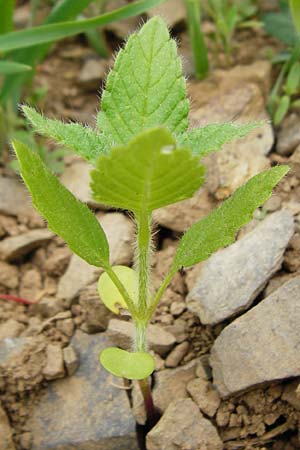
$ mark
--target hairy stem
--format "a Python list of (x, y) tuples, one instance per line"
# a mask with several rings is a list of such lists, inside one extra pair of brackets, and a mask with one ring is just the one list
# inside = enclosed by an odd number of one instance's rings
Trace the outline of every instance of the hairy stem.
[(143, 380), (139, 380), (139, 385), (143, 396), (146, 412), (148, 425), (151, 429), (156, 423), (158, 418), (157, 415), (154, 405), (148, 378)]
[(148, 323), (149, 322), (159, 303), (166, 289), (167, 288), (176, 272), (177, 271), (172, 268), (166, 276), (163, 282), (158, 290), (147, 311), (146, 319)]
[(147, 307), (147, 303), (149, 295), (149, 282), (151, 266), (151, 215), (147, 212), (141, 212), (137, 219), (138, 226), (137, 245), (137, 258), (136, 265), (138, 276), (138, 304), (139, 312), (141, 316), (146, 313)]

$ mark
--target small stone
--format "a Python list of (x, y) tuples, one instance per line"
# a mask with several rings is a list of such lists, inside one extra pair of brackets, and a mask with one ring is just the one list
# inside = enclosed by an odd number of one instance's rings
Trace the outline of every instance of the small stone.
[(56, 328), (68, 337), (72, 337), (74, 333), (75, 327), (74, 322), (72, 318), (67, 319), (63, 320), (57, 322)]
[(165, 364), (166, 367), (173, 368), (177, 367), (187, 353), (190, 347), (189, 342), (185, 341), (175, 347), (169, 354), (166, 359)]
[[(111, 319), (109, 323), (107, 331), (109, 336), (114, 341), (115, 345), (118, 345), (121, 349), (129, 350), (131, 347), (134, 334), (134, 326), (131, 322), (127, 322), (117, 319)], [(163, 356), (169, 352), (176, 342), (174, 336), (173, 336), (158, 325), (154, 325), (150, 324), (147, 331), (148, 341), (149, 347), (155, 352), (162, 356)]]
[(78, 357), (73, 347), (71, 345), (69, 346), (64, 348), (63, 351), (63, 357), (65, 366), (68, 376), (71, 376), (75, 373), (79, 366), (79, 362)]
[(32, 268), (24, 273), (24, 274), (21, 278), (21, 280), (19, 292), (20, 296), (26, 298), (30, 299), (31, 301), (35, 301), (39, 296), (42, 290), (43, 285), (42, 284), (42, 278), (41, 274), (36, 268)]
[(15, 178), (1, 177), (0, 175), (0, 213), (5, 214), (9, 216), (21, 216), (29, 218), (39, 215), (32, 207), (30, 203), (29, 195), (24, 186), (20, 181)]
[(268, 217), (252, 231), (229, 247), (218, 252), (209, 258), (203, 266), (197, 284), (187, 297), (187, 305), (190, 311), (198, 315), (203, 324), (214, 325), (248, 308), (263, 289), (270, 278), (281, 266), (284, 252), (294, 232), (294, 222), (292, 213), (288, 210), (283, 210), (272, 214)]
[(93, 285), (89, 286), (82, 291), (79, 298), (79, 303), (82, 308), (83, 317), (84, 321), (84, 330), (88, 333), (94, 333), (106, 330), (110, 319), (113, 317), (113, 313), (107, 309), (99, 297), (96, 284), (91, 284)]
[(280, 196), (276, 195), (272, 195), (265, 203), (264, 205), (264, 209), (268, 212), (274, 212), (280, 209), (281, 205), (281, 200)]
[[(99, 355), (102, 350), (112, 345), (105, 333), (94, 335), (88, 335), (78, 330), (72, 340), (71, 344), (77, 354), (80, 361), (80, 367), (72, 377), (58, 380), (48, 384), (46, 394), (34, 410), (31, 422), (31, 429), (33, 437), (33, 450), (78, 450), (82, 449), (113, 450), (138, 450), (135, 432), (135, 423), (131, 411), (126, 391), (115, 386), (111, 375), (106, 372), (99, 364)], [(121, 384), (120, 379), (116, 383)]]
[(226, 404), (221, 404), (221, 405), (217, 412), (216, 418), (216, 422), (219, 428), (220, 427), (225, 427), (228, 425), (230, 418), (230, 412), (227, 407)]
[(297, 390), (299, 386), (299, 381), (295, 381), (285, 386), (284, 390), (281, 397), (284, 401), (288, 402), (292, 407), (298, 411), (300, 411), (300, 398), (297, 394)]
[(107, 60), (103, 59), (98, 59), (90, 58), (85, 61), (83, 66), (80, 71), (78, 78), (78, 81), (86, 87), (90, 88), (94, 88), (94, 87), (98, 88), (101, 80), (105, 78), (108, 69), (108, 65)]
[(30, 432), (25, 432), (20, 435), (20, 445), (22, 449), (23, 450), (31, 450), (32, 442), (32, 436)]
[(162, 16), (165, 22), (167, 23), (168, 27), (172, 28), (177, 25), (177, 24), (186, 20), (186, 12), (185, 5), (183, 0), (168, 0), (161, 5), (150, 9), (147, 14), (150, 18), (158, 15)]
[(188, 336), (186, 330), (186, 322), (182, 319), (177, 319), (172, 325), (168, 325), (164, 327), (165, 330), (172, 334), (175, 338), (177, 343), (180, 343), (186, 340)]
[(9, 289), (16, 289), (19, 283), (18, 274), (18, 270), (16, 266), (11, 265), (4, 262), (0, 261), (0, 285), (1, 285)]
[(64, 377), (64, 373), (63, 354), (62, 350), (60, 346), (55, 344), (49, 344), (47, 347), (47, 358), (46, 365), (43, 370), (43, 374), (47, 380), (51, 380)]
[(53, 233), (46, 229), (38, 229), (36, 230), (32, 230), (20, 235), (6, 238), (0, 242), (0, 259), (4, 260), (8, 262), (15, 261), (39, 247), (45, 244), (51, 240), (54, 235)]
[(68, 247), (60, 247), (62, 248), (57, 248), (53, 254), (48, 258), (47, 259), (44, 265), (44, 268), (46, 272), (50, 275), (57, 276), (61, 276), (64, 272), (67, 266), (69, 261), (72, 254)]
[(5, 322), (1, 324), (0, 325), (0, 341), (6, 338), (15, 338), (17, 337), (24, 331), (25, 327), (23, 324), (13, 319), (10, 319)]
[(15, 450), (15, 446), (13, 442), (12, 435), (12, 431), (9, 424), (9, 421), (6, 414), (4, 410), (1, 406), (1, 403), (0, 405), (0, 437), (1, 435), (0, 444), (0, 450)]
[(300, 362), (298, 356), (298, 351), (300, 344), (300, 306), (299, 302), (300, 290), (300, 277), (296, 277), (282, 286), (252, 309), (226, 327), (217, 338), (212, 348), (210, 361), (212, 367), (214, 384), (223, 398), (267, 382), (276, 381), (287, 378), (300, 376)]
[(171, 304), (170, 311), (172, 315), (176, 317), (180, 315), (184, 312), (186, 308), (186, 304), (183, 302), (175, 302)]
[(300, 120), (299, 116), (293, 113), (288, 116), (283, 122), (279, 131), (278, 135), (278, 139), (276, 148), (276, 152), (281, 155), (285, 156), (290, 155), (293, 151), (300, 143), (300, 135), (299, 126)]
[(199, 407), (202, 412), (210, 417), (214, 417), (219, 406), (221, 401), (220, 397), (217, 391), (213, 388), (212, 384), (208, 381), (198, 378), (190, 381), (187, 385), (187, 391), (191, 396), (193, 400)]
[(45, 318), (49, 318), (54, 316), (60, 312), (64, 310), (64, 308), (62, 300), (58, 298), (54, 297), (46, 297), (42, 299), (36, 304), (36, 311), (41, 314), (41, 316)]
[(92, 206), (99, 206), (99, 203), (93, 200), (90, 188), (90, 172), (92, 168), (87, 162), (82, 160), (83, 161), (76, 161), (65, 169), (61, 177), (61, 181), (63, 185), (71, 191), (79, 200)]
[(216, 429), (209, 420), (205, 419), (194, 402), (190, 399), (178, 399), (170, 404), (163, 416), (154, 428), (148, 434), (146, 440), (148, 450), (175, 450), (179, 449), (200, 450), (223, 450), (223, 444)]

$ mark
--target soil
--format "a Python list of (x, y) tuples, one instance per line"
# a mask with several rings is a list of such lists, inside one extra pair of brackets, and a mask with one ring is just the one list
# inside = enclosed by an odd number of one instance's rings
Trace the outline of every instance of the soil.
[[(28, 422), (35, 406), (48, 383), (43, 374), (48, 343), (55, 343), (63, 348), (67, 346), (77, 328), (84, 328), (84, 317), (81, 305), (77, 302), (64, 306), (62, 316), (45, 317), (39, 305), (44, 298), (55, 298), (59, 280), (65, 272), (72, 254), (66, 249), (61, 239), (54, 237), (49, 243), (33, 251), (15, 262), (10, 263), (1, 269), (8, 277), (0, 277), (0, 294), (10, 294), (28, 299), (33, 305), (26, 305), (0, 299), (0, 327), (12, 320), (20, 325), (18, 335), (35, 337), (34, 343), (10, 362), (10, 371), (0, 373), (0, 401), (8, 416), (13, 433), (13, 439), (17, 450), (31, 450), (31, 431)], [(299, 448), (298, 431), (300, 423), (300, 404), (293, 406), (283, 398), (283, 393), (295, 380), (286, 381), (265, 386), (226, 400), (222, 400), (213, 422), (217, 428), (226, 449), (295, 450)], [(47, 94), (38, 106), (46, 115), (94, 125), (101, 90), (94, 83), (88, 84), (79, 81), (79, 74), (86, 60), (98, 58), (82, 36), (66, 40), (56, 45), (43, 63), (39, 66), (34, 82), (34, 89), (47, 86)], [(189, 342), (188, 350), (179, 363), (181, 365), (199, 357), (209, 372), (207, 355), (215, 340), (229, 321), (213, 326), (202, 325), (198, 318), (187, 310), (185, 299), (188, 292), (189, 280), (193, 275), (188, 271), (177, 274), (167, 291), (153, 319), (153, 323), (159, 324), (174, 334), (179, 342)], [(235, 49), (230, 66), (249, 64), (265, 57), (269, 48), (276, 50), (280, 47), (276, 41), (268, 37), (260, 30), (242, 30), (235, 36)], [(268, 283), (264, 292), (269, 292), (287, 279), (300, 273), (299, 225), (290, 245), (286, 251), (282, 268)], [(157, 236), (158, 252), (154, 262), (154, 284), (163, 276), (175, 250), (178, 233), (164, 228)], [(28, 230), (46, 226), (42, 222), (36, 223), (12, 215), (0, 214), (0, 239), (21, 234)], [(300, 210), (300, 176), (294, 169), (276, 190), (275, 195), (284, 203), (288, 202)], [(181, 51), (187, 61), (191, 59), (184, 27), (180, 26), (173, 31), (182, 44)], [(279, 156), (275, 147), (269, 156), (272, 164), (290, 162), (290, 156)], [(113, 54), (122, 40), (109, 31), (109, 45)], [(7, 177), (16, 177), (8, 165), (4, 163), (0, 169), (0, 175)], [(225, 67), (224, 57), (220, 55), (217, 65), (221, 68)], [(112, 56), (109, 61), (103, 63), (105, 73), (113, 60)], [(69, 164), (75, 157), (67, 155), (65, 163)], [(164, 361), (160, 358), (160, 369), (164, 370)], [(211, 199), (213, 206), (216, 199)]]

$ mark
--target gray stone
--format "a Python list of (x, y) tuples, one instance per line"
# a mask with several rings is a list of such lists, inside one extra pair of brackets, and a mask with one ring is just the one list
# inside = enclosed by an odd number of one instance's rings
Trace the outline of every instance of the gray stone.
[(15, 266), (8, 264), (4, 262), (0, 261), (0, 285), (10, 289), (16, 289), (19, 283), (18, 274), (18, 268)]
[(300, 361), (299, 357), (300, 335), (300, 276), (286, 283), (252, 309), (225, 328), (216, 340), (212, 348), (210, 361), (212, 366), (214, 383), (221, 395), (225, 397), (267, 382), (293, 377), (300, 376)]
[[(134, 235), (134, 223), (123, 214), (119, 213), (111, 213), (100, 217), (100, 222), (104, 230), (108, 240), (110, 249), (110, 261), (112, 265), (122, 264), (127, 265), (131, 263), (133, 256), (133, 248), (132, 243)], [(80, 291), (97, 280), (101, 273), (101, 269), (90, 265), (76, 255), (72, 255), (69, 265), (65, 273), (59, 281), (57, 294), (58, 298), (62, 298), (71, 303), (73, 299), (79, 295)]]
[(94, 333), (106, 330), (108, 325), (109, 321), (114, 315), (104, 304), (99, 297), (97, 289), (97, 284), (95, 283), (83, 290), (80, 295), (79, 299), (79, 303), (82, 308), (83, 317), (84, 321), (84, 331), (90, 333)]
[[(107, 331), (109, 335), (116, 345), (126, 350), (130, 350), (132, 346), (133, 339), (134, 335), (134, 327), (133, 323), (117, 319), (110, 319)], [(169, 352), (176, 342), (175, 337), (158, 325), (154, 325), (150, 324), (147, 330), (147, 335), (149, 348), (160, 355), (163, 356)]]
[(63, 303), (61, 299), (60, 298), (52, 297), (46, 297), (42, 299), (35, 305), (35, 310), (45, 318), (49, 318), (54, 316), (60, 312), (64, 310)]
[(34, 411), (31, 426), (33, 437), (33, 450), (138, 450), (135, 434), (135, 423), (132, 416), (126, 392), (112, 384), (112, 377), (99, 365), (99, 353), (112, 344), (105, 334), (90, 335), (77, 331), (71, 343), (80, 359), (80, 366), (75, 375), (70, 378), (56, 381), (49, 385), (45, 396)]
[(176, 450), (180, 449), (199, 450), (223, 450), (223, 444), (216, 429), (209, 420), (205, 419), (194, 402), (190, 399), (178, 399), (170, 404), (163, 416), (154, 428), (148, 433), (146, 441), (148, 450)]
[(194, 288), (187, 297), (187, 303), (189, 310), (198, 315), (203, 324), (216, 324), (248, 308), (265, 286), (269, 279), (281, 266), (284, 251), (294, 231), (293, 214), (288, 210), (282, 210), (269, 216), (252, 231), (229, 247), (218, 252), (209, 258), (202, 268), (197, 282)]
[(71, 345), (69, 346), (64, 348), (63, 351), (63, 356), (64, 362), (68, 376), (72, 376), (75, 373), (79, 366), (79, 362), (78, 357), (73, 347)]
[(15, 338), (19, 336), (25, 328), (24, 324), (21, 323), (13, 319), (10, 319), (0, 325), (0, 341), (6, 338)]
[(47, 357), (46, 361), (46, 365), (43, 370), (44, 377), (48, 380), (52, 380), (64, 377), (64, 364), (62, 348), (56, 344), (50, 344), (47, 346), (46, 353)]
[(0, 259), (10, 262), (10, 261), (14, 261), (25, 255), (29, 253), (35, 249), (45, 244), (51, 240), (54, 235), (53, 233), (46, 229), (38, 229), (36, 230), (32, 230), (20, 235), (6, 238), (0, 242)]
[(298, 115), (294, 114), (290, 114), (283, 122), (278, 134), (278, 140), (276, 148), (276, 152), (280, 154), (285, 156), (291, 154), (300, 143), (300, 129), (299, 127), (300, 123), (300, 119)]
[(212, 418), (216, 413), (221, 401), (220, 397), (216, 389), (212, 386), (210, 382), (202, 378), (197, 378), (190, 381), (187, 385), (187, 390), (196, 404), (197, 404), (202, 412)]
[(90, 187), (90, 172), (93, 168), (85, 161), (75, 161), (72, 165), (68, 166), (64, 171), (61, 177), (61, 181), (63, 185), (69, 189), (77, 198), (86, 203), (93, 206), (98, 206), (99, 204), (94, 200), (92, 198)]
[(12, 430), (11, 430), (7, 416), (4, 410), (1, 406), (1, 403), (0, 405), (0, 450), (15, 450), (15, 446), (13, 442), (12, 435)]
[(26, 216), (26, 217), (37, 214), (33, 209), (30, 203), (30, 197), (21, 181), (17, 180), (16, 178), (12, 178), (0, 177), (0, 212), (7, 215), (20, 216)]
[(100, 81), (105, 78), (108, 68), (108, 63), (106, 59), (100, 59), (88, 58), (84, 63), (83, 67), (82, 67), (78, 77), (78, 81), (84, 85), (85, 87), (92, 88), (94, 87), (99, 88)]
[(170, 353), (167, 357), (165, 362), (165, 366), (171, 368), (177, 367), (181, 361), (187, 353), (190, 347), (188, 342), (184, 341), (175, 347)]

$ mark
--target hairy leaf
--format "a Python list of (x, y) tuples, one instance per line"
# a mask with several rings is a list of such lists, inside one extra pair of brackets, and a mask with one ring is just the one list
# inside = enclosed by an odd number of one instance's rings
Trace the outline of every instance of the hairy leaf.
[(100, 355), (100, 361), (104, 368), (115, 376), (132, 380), (139, 380), (147, 378), (155, 370), (155, 363), (153, 358), (150, 354), (143, 352), (137, 352), (133, 353), (114, 347), (108, 348), (102, 351)]
[(44, 165), (39, 156), (30, 150), (22, 143), (15, 141), (13, 144), (21, 169), (21, 175), (32, 196), (33, 205), (48, 222), (49, 228), (64, 239), (67, 243), (72, 251), (92, 265), (100, 267), (105, 267), (109, 266), (109, 250), (107, 240), (103, 230), (95, 217), (86, 205), (77, 200), (72, 193), (62, 186), (58, 180)]
[(197, 155), (203, 157), (212, 152), (220, 150), (223, 145), (237, 138), (243, 137), (256, 128), (263, 124), (260, 122), (256, 122), (245, 124), (241, 124), (230, 122), (226, 123), (216, 124), (210, 124), (201, 128), (194, 129), (177, 137), (177, 141), (179, 145), (191, 148), (193, 155)]
[(276, 185), (289, 170), (289, 166), (278, 166), (260, 173), (254, 177), (244, 185), (237, 190), (228, 200), (224, 201), (222, 205), (211, 213), (205, 218), (194, 224), (185, 234), (182, 238), (176, 253), (173, 265), (174, 269), (178, 269), (181, 267), (188, 267), (207, 259), (215, 251), (230, 244), (234, 241), (236, 232), (241, 227), (251, 220), (253, 212), (260, 206), (270, 197), (272, 190)]
[(114, 67), (108, 77), (105, 91), (103, 92), (101, 104), (102, 109), (98, 115), (98, 127), (109, 139), (113, 145), (125, 144), (137, 134), (147, 129), (158, 126), (165, 126), (175, 134), (179, 134), (187, 130), (188, 122), (189, 103), (186, 97), (186, 85), (182, 73), (181, 62), (177, 54), (176, 42), (171, 39), (167, 28), (162, 18), (157, 16), (146, 23), (139, 32), (131, 35), (124, 49), (120, 51), (116, 59)]
[(22, 106), (22, 109), (25, 115), (37, 132), (42, 135), (53, 139), (61, 145), (65, 146), (71, 149), (91, 163), (94, 163), (99, 155), (103, 153), (107, 153), (110, 148), (107, 144), (104, 136), (99, 134), (91, 128), (83, 126), (77, 123), (70, 123), (66, 124), (58, 120), (49, 119), (44, 117), (31, 107), (26, 106)]
[[(100, 277), (98, 283), (98, 292), (101, 299), (107, 308), (111, 310), (114, 314), (119, 314), (119, 310), (118, 306), (127, 309), (127, 305), (125, 300), (119, 291), (106, 272), (104, 272)], [(118, 277), (122, 284), (125, 288), (130, 297), (133, 301), (137, 301), (137, 286), (138, 282), (137, 277), (137, 273), (132, 269), (126, 266), (114, 266), (113, 270)]]
[(204, 168), (198, 163), (198, 157), (192, 156), (190, 149), (176, 148), (174, 139), (168, 130), (164, 128), (158, 128), (145, 131), (138, 136), (126, 146), (113, 148), (110, 155), (99, 157), (96, 169), (91, 172), (91, 186), (94, 198), (104, 204), (129, 210), (138, 213), (142, 211), (152, 211), (163, 206), (177, 202), (191, 197), (203, 182)]

